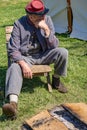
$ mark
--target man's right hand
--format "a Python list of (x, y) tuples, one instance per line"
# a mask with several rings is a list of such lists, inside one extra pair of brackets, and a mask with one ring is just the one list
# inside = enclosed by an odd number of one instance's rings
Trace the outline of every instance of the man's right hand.
[(25, 61), (22, 60), (17, 62), (20, 66), (22, 70), (23, 74), (23, 75), (25, 78), (29, 78), (32, 79), (32, 72), (29, 66)]

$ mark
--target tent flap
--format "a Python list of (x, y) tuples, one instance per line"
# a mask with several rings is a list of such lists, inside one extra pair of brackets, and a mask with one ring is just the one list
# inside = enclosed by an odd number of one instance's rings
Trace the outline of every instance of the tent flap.
[(65, 33), (67, 31), (71, 32), (70, 37), (72, 38), (76, 38), (84, 40), (87, 40), (87, 0), (60, 0), (62, 1), (58, 0), (52, 0), (54, 1), (47, 0), (43, 0), (43, 1), (48, 8), (50, 9), (49, 14), (51, 15), (55, 28), (56, 32), (59, 33)]

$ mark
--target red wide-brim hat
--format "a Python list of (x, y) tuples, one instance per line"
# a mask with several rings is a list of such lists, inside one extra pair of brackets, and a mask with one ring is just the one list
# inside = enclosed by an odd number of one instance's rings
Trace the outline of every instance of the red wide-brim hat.
[(26, 12), (30, 14), (44, 15), (47, 13), (48, 13), (49, 9), (45, 7), (44, 3), (40, 0), (31, 0), (33, 1), (29, 2), (25, 8)]

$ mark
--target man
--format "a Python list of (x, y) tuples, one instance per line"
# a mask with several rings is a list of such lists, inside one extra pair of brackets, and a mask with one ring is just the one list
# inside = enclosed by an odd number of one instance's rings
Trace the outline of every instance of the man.
[(4, 104), (2, 108), (3, 112), (6, 116), (14, 119), (17, 115), (17, 109), (18, 97), (20, 93), (22, 86), (23, 78), (28, 78), (32, 79), (32, 73), (31, 68), (33, 64), (38, 64), (36, 65), (43, 64), (49, 64), (54, 63), (54, 70), (55, 68), (54, 74), (52, 78), (52, 86), (60, 92), (65, 93), (68, 91), (60, 81), (60, 76), (66, 76), (67, 70), (68, 51), (66, 49), (58, 47), (59, 43), (59, 42), (54, 33), (55, 33), (53, 24), (50, 17), (50, 16), (45, 15), (48, 13), (49, 9), (46, 8), (41, 0), (32, 0), (25, 8), (27, 15), (22, 17), (14, 23), (13, 31), (8, 45), (8, 53), (10, 57), (11, 61), (11, 65), (8, 68), (6, 76), (6, 85), (5, 94), (6, 98), (9, 98), (9, 103)]

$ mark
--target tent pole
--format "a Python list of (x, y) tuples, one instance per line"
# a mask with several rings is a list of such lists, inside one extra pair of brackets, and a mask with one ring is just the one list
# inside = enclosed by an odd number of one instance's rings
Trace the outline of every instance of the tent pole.
[(68, 24), (68, 32), (71, 33), (72, 31), (73, 16), (71, 6), (71, 1), (69, 0), (67, 0), (67, 12)]

